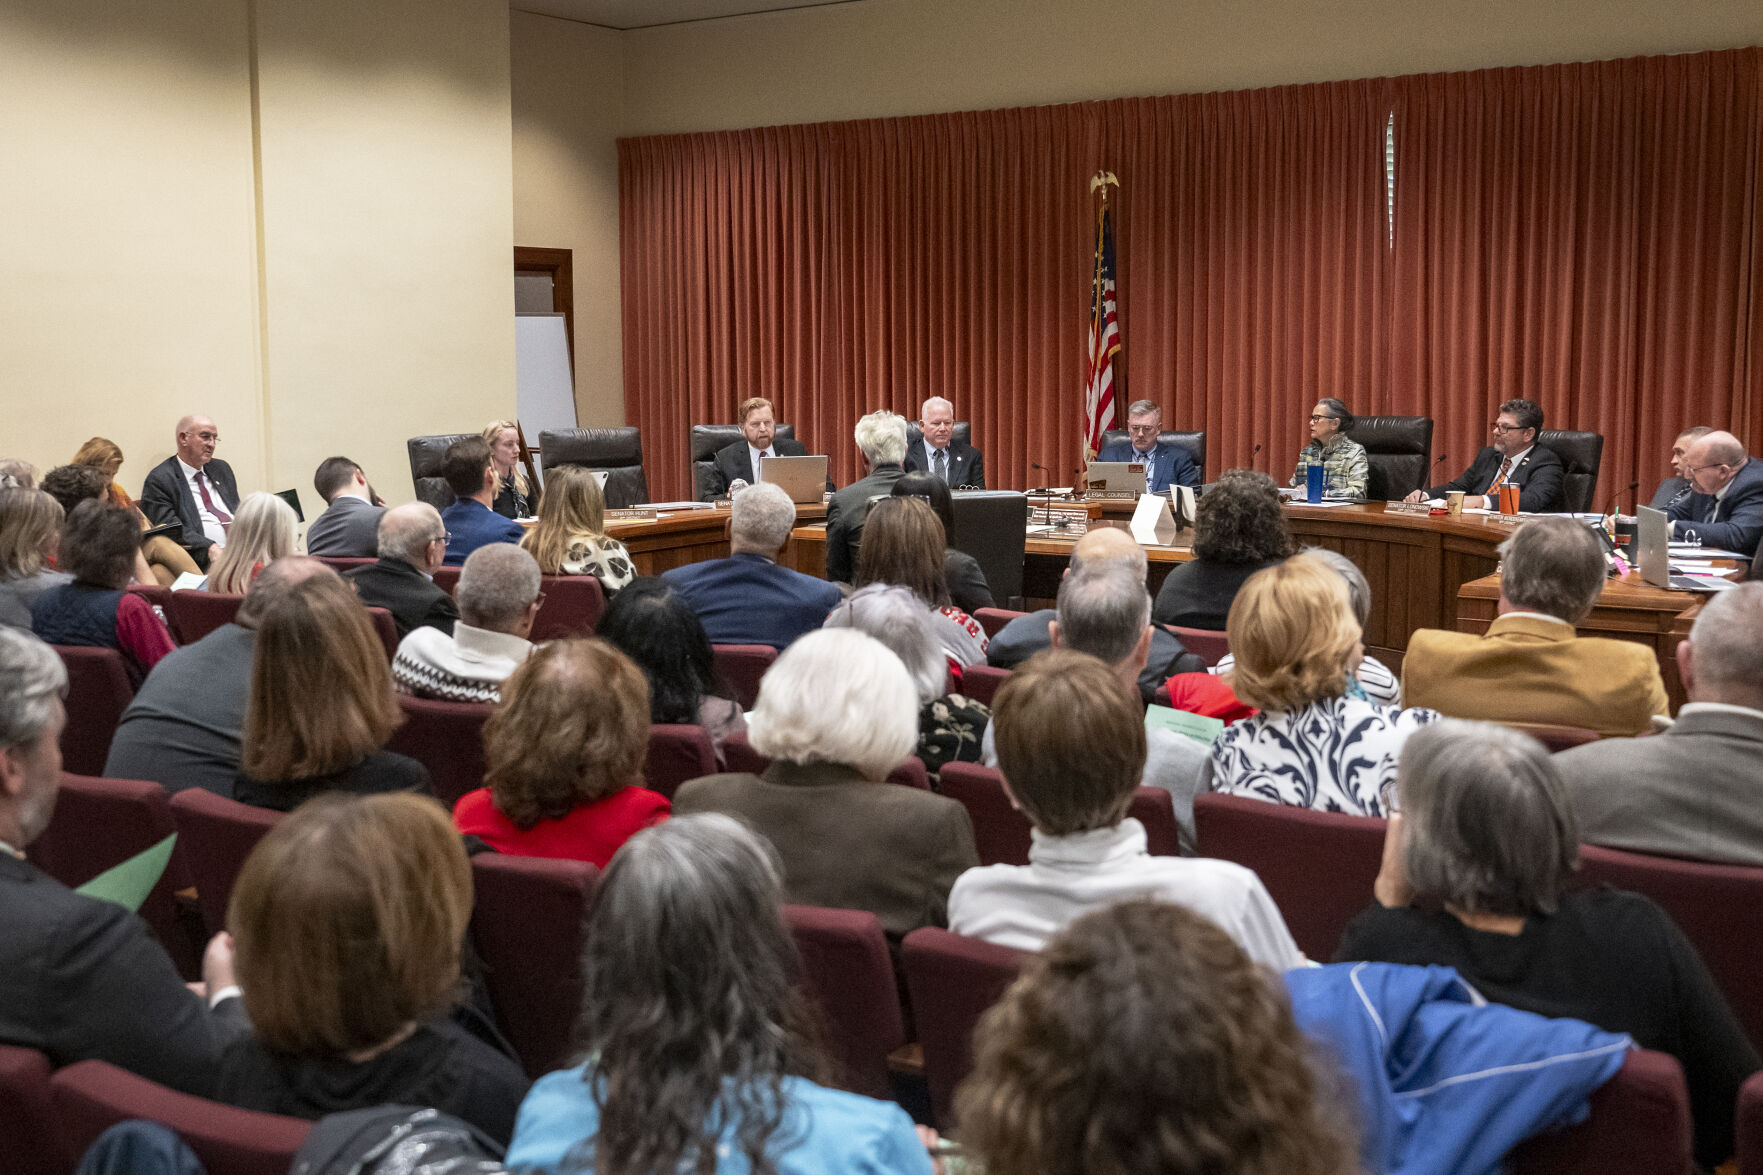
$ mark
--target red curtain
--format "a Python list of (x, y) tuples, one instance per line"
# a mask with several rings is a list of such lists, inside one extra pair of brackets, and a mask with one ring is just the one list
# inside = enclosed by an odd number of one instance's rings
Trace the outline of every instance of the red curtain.
[(1037, 460), (1066, 482), (1081, 453), (1083, 349), (1094, 222), (1087, 177), (1102, 167), (1119, 174), (1117, 242), (1126, 397), (1159, 400), (1168, 426), (1209, 430), (1209, 475), (1248, 463), (1288, 477), (1314, 399), (1337, 395), (1360, 413), (1428, 414), (1438, 419), (1434, 449), (1454, 471), (1469, 464), (1501, 399), (1536, 398), (1554, 425), (1605, 433), (1601, 498), (1639, 478), (1644, 497), (1664, 473), (1670, 436), (1694, 422), (1731, 427), (1755, 447), (1763, 443), (1763, 311), (1755, 290), (1763, 261), (1763, 48), (1728, 52), (622, 141), (621, 245), (627, 419), (643, 428), (654, 495), (690, 496), (689, 425), (730, 419), (740, 399), (764, 394), (845, 482), (859, 473), (850, 428), (863, 412), (886, 406), (914, 418), (924, 397), (946, 395), (973, 425), (995, 486), (1038, 484)]

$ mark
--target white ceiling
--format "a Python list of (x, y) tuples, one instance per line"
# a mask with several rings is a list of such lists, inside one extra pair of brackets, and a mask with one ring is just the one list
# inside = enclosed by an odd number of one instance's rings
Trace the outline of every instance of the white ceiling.
[(860, 0), (511, 0), (511, 8), (548, 15), (620, 30), (716, 19), (759, 13), (817, 7), (833, 4), (854, 3)]

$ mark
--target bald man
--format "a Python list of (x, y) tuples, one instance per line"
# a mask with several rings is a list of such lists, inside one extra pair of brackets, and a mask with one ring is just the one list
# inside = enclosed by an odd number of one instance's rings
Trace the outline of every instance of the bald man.
[(223, 547), (239, 501), (237, 484), (229, 464), (213, 456), (219, 440), (218, 427), (206, 416), (192, 414), (178, 421), (176, 439), (177, 454), (152, 469), (144, 481), (139, 506), (154, 525), (176, 527), (166, 535), (187, 550), (199, 567), (206, 570), (214, 553)]
[(378, 561), (373, 565), (355, 569), (347, 577), (364, 603), (391, 611), (400, 640), (419, 627), (429, 627), (451, 637), (460, 613), (452, 597), (432, 581), (434, 573), (443, 564), (446, 552), (447, 533), (439, 512), (429, 503), (413, 502), (390, 509), (381, 514), (377, 529)]
[[(1147, 579), (1147, 559), (1144, 551), (1126, 530), (1109, 527), (1089, 531), (1075, 544), (1066, 577), (1089, 566), (1117, 562), (1123, 565), (1142, 583)], [(1057, 618), (1056, 609), (1043, 609), (1012, 620), (992, 639), (988, 651), (988, 662), (992, 667), (1012, 669), (1038, 652), (1051, 646), (1050, 626)], [(1142, 700), (1149, 701), (1170, 676), (1178, 673), (1206, 671), (1204, 660), (1186, 651), (1181, 642), (1161, 626), (1153, 626), (1151, 643), (1138, 682)]]
[(1675, 500), (1667, 510), (1674, 539), (1698, 536), (1705, 546), (1733, 550), (1748, 557), (1756, 555), (1763, 532), (1763, 462), (1749, 458), (1744, 445), (1731, 432), (1713, 431), (1694, 441), (1684, 455), (1683, 471), (1691, 492)]

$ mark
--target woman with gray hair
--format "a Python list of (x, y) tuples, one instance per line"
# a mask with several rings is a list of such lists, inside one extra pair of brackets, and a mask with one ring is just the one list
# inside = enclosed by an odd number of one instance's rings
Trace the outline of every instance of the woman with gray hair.
[(1692, 1104), (1698, 1161), (1711, 1169), (1732, 1155), (1734, 1098), (1746, 1077), (1763, 1066), (1695, 950), (1666, 913), (1644, 896), (1606, 888), (1570, 891), (1567, 884), (1577, 864), (1578, 832), (1564, 785), (1547, 752), (1534, 739), (1503, 727), (1443, 719), (1414, 734), (1405, 745), (1398, 773), (1400, 815), (1391, 816), (1373, 906), (1349, 923), (1335, 960), (1451, 966), (1488, 999), (1549, 1016), (1578, 1018), (1676, 1057), (1683, 1066)]
[(777, 862), (762, 838), (725, 815), (684, 816), (637, 834), (617, 853), (596, 890), (587, 921), (583, 967), (582, 1064), (539, 1079), (524, 1102), (506, 1160), (508, 1169), (574, 1173), (735, 1172), (799, 1175), (829, 1171), (930, 1172), (930, 1157), (907, 1115), (898, 1106), (825, 1087), (825, 1068), (794, 978), (801, 967), (780, 907), (784, 895)]

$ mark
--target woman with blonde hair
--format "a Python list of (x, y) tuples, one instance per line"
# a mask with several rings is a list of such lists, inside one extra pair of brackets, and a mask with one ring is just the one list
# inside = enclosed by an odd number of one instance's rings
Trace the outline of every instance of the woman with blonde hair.
[(1214, 743), (1210, 759), (1214, 790), (1312, 809), (1376, 816), (1386, 815), (1401, 747), (1410, 733), (1439, 716), (1426, 708), (1401, 710), (1349, 695), (1350, 670), (1364, 659), (1362, 635), (1345, 579), (1326, 561), (1305, 553), (1249, 576), (1231, 605), (1226, 629), (1235, 663), (1226, 680), (1240, 700), (1262, 711), (1227, 728)]
[(281, 498), (265, 492), (249, 494), (240, 505), (227, 536), (227, 543), (209, 569), (207, 590), (221, 594), (244, 595), (258, 572), (270, 562), (294, 553), (298, 521), (293, 509)]
[(265, 610), (259, 621), (242, 740), (241, 770), (233, 788), (238, 801), (288, 812), (319, 792), (342, 791), (363, 794), (394, 791), (428, 792), (431, 778), (420, 762), (381, 748), (404, 717), (395, 699), (385, 651), (360, 600), (338, 575), (326, 568), (291, 587)]
[(56, 499), (38, 489), (0, 488), (0, 623), (29, 631), (32, 626), (31, 607), (36, 598), (47, 589), (72, 582), (72, 575), (54, 568), (64, 513)]
[[(105, 497), (111, 503), (133, 511), (143, 530), (151, 529), (152, 524), (139, 509), (137, 504), (114, 480), (125, 458), (120, 447), (105, 437), (93, 437), (79, 447), (70, 464), (95, 468), (101, 471), (106, 479)], [(199, 568), (186, 550), (164, 535), (157, 535), (142, 542), (142, 552), (155, 580), (163, 586), (168, 586), (183, 574), (200, 574)]]
[(604, 528), (604, 498), (593, 473), (579, 466), (562, 466), (548, 473), (549, 486), (541, 501), (538, 521), (521, 540), (521, 546), (533, 555), (543, 574), (592, 575), (599, 579), (607, 596), (613, 595), (637, 577), (629, 553), (622, 543), (606, 535)]
[(523, 470), (519, 428), (515, 421), (497, 420), (485, 426), (481, 435), (491, 451), (491, 460), (498, 479), (498, 490), (492, 506), (494, 512), (511, 519), (533, 515), (536, 497)]

